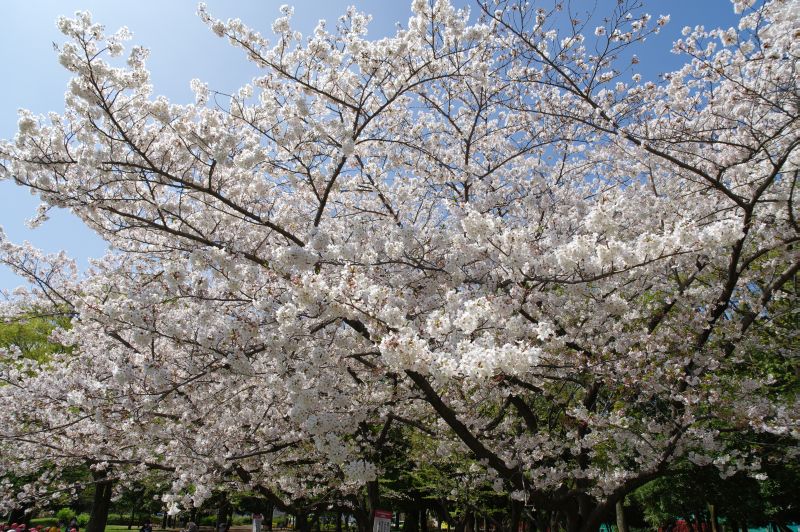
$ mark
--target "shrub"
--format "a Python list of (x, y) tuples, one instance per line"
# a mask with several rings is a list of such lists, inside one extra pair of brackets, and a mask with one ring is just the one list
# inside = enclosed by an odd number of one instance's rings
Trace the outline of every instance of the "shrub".
[(91, 516), (87, 513), (82, 513), (78, 515), (76, 515), (78, 524), (81, 529), (85, 528), (89, 521), (90, 517)]
[(209, 516), (205, 516), (201, 517), (198, 524), (201, 526), (212, 526), (216, 525), (216, 516), (212, 515), (207, 515)]
[(30, 520), (30, 524), (33, 526), (43, 526), (48, 527), (57, 525), (58, 521), (57, 517), (41, 517), (35, 518)]
[(59, 509), (56, 513), (56, 519), (65, 523), (69, 523), (72, 518), (76, 517), (75, 511), (70, 508), (66, 507)]

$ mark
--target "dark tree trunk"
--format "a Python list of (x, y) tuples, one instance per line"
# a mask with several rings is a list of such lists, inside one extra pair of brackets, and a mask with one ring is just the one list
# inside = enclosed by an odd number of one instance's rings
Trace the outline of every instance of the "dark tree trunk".
[(545, 532), (549, 529), (549, 521), (551, 512), (547, 512), (540, 510), (535, 512), (536, 520), (536, 527), (538, 531)]
[(581, 528), (581, 518), (577, 510), (567, 512), (566, 517), (566, 528), (567, 532), (578, 532)]
[(531, 513), (527, 513), (523, 512), (524, 525), (527, 532), (536, 532), (538, 529), (538, 525), (534, 515)]
[(616, 520), (618, 532), (628, 532), (628, 528), (626, 519), (625, 515), (624, 504), (624, 498), (622, 498), (616, 502)]
[(227, 522), (227, 518), (229, 511), (229, 505), (226, 493), (222, 493), (218, 508), (217, 507), (216, 522), (216, 529), (219, 530), (220, 524)]
[(295, 525), (295, 529), (301, 532), (309, 532), (311, 530), (307, 512), (302, 511), (297, 513), (295, 517), (296, 521)]
[(559, 514), (557, 511), (553, 511), (550, 515), (550, 532), (555, 532), (559, 530)]
[(708, 503), (707, 506), (708, 510), (711, 529), (712, 532), (720, 532), (720, 529), (717, 517), (715, 504)]
[[(434, 514), (437, 520), (437, 530), (440, 531), (442, 530), (443, 523), (451, 523), (451, 518), (450, 514), (446, 505), (446, 501), (442, 500), (432, 502), (430, 509), (434, 512)], [(463, 522), (460, 526), (464, 527)], [(455, 526), (458, 526), (457, 522)]]
[(463, 527), (464, 532), (474, 532), (474, 525), (475, 517), (473, 513), (467, 511), (463, 519)]
[(338, 511), (336, 515), (337, 515), (336, 520), (336, 526), (335, 531), (338, 532), (342, 532), (342, 512)]
[(92, 473), (95, 484), (95, 491), (92, 506), (90, 519), (86, 527), (86, 532), (104, 532), (107, 523), (112, 494), (113, 485), (113, 481), (108, 479), (106, 470)]
[(372, 532), (374, 525), (374, 515), (380, 504), (380, 498), (379, 485), (378, 480), (367, 482), (367, 509), (368, 513), (367, 524), (367, 532)]
[(427, 513), (427, 508), (421, 507), (418, 514), (419, 522), (419, 528), (420, 532), (429, 532), (428, 528)]
[(270, 501), (265, 504), (264, 519), (264, 525), (267, 532), (272, 532), (273, 528), (273, 521), (274, 511), (275, 507), (274, 502)]
[(510, 532), (519, 532), (519, 528), (521, 521), (522, 504), (518, 501), (514, 500), (511, 504), (510, 529), (509, 527)]
[(360, 532), (371, 532), (370, 524), (372, 520), (370, 513), (366, 509), (362, 507), (354, 512), (354, 516), (356, 523), (357, 530)]
[(417, 513), (414, 509), (410, 509), (404, 513), (404, 521), (402, 531), (405, 532), (419, 532), (419, 521)]

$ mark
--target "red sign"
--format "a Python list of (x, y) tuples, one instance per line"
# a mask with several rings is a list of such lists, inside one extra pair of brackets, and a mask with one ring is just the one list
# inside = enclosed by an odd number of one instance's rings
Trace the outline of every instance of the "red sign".
[(374, 513), (373, 528), (373, 532), (391, 532), (391, 526), (392, 512), (385, 510), (375, 510)]

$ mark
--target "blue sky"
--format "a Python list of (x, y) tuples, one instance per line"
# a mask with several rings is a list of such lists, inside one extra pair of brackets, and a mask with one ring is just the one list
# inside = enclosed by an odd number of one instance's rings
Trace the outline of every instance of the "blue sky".
[[(248, 81), (256, 74), (255, 67), (244, 59), (243, 54), (212, 34), (195, 15), (195, 0), (138, 0), (134, 2), (114, 0), (11, 0), (3, 4), (3, 16), (0, 22), (0, 63), (4, 77), (0, 86), (0, 138), (12, 138), (16, 131), (17, 109), (26, 107), (36, 114), (63, 110), (63, 96), (69, 76), (58, 64), (52, 44), (64, 41), (54, 25), (58, 15), (70, 15), (79, 10), (89, 10), (110, 32), (125, 24), (134, 34), (133, 42), (152, 49), (148, 62), (155, 94), (162, 94), (179, 103), (194, 101), (188, 81), (196, 77), (208, 82), (212, 89), (229, 93)], [(295, 6), (294, 25), (306, 35), (323, 18), (333, 23), (351, 3), (374, 16), (369, 35), (377, 38), (393, 33), (396, 22), (405, 23), (409, 16), (410, 0), (244, 0), (233, 2), (206, 0), (210, 13), (219, 18), (237, 17), (267, 35), (281, 4), (288, 3)], [(106, 245), (73, 215), (64, 211), (52, 213), (50, 220), (35, 230), (28, 230), (24, 222), (35, 214), (38, 201), (25, 190), (8, 182), (0, 182), (0, 225), (13, 242), (29, 241), (49, 253), (65, 249), (85, 269), (89, 257), (102, 256)], [(661, 34), (649, 40), (638, 52), (642, 75), (648, 78), (678, 67), (681, 61), (668, 51), (684, 25), (731, 26), (737, 23), (729, 0), (651, 0), (645, 4), (652, 15), (671, 14), (671, 22)], [(614, 0), (573, 0), (572, 5), (579, 9), (592, 9), (596, 4), (598, 12), (613, 8)], [(21, 280), (0, 265), (0, 289), (9, 289), (21, 284)], [(454, 0), (459, 5), (467, 5), (469, 0)]]

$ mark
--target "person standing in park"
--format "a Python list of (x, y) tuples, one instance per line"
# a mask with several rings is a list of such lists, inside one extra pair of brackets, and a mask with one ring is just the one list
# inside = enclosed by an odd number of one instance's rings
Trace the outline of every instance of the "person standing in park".
[(264, 517), (260, 512), (257, 512), (252, 515), (252, 532), (261, 532), (262, 528), (262, 524)]

